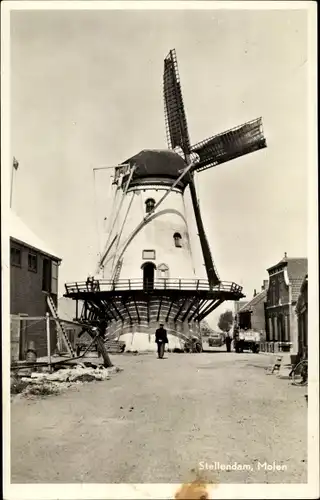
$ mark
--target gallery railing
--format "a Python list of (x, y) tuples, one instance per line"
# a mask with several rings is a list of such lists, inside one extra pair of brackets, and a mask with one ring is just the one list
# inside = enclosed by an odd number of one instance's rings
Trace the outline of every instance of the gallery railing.
[(97, 291), (101, 292), (114, 291), (141, 290), (147, 291), (160, 290), (202, 291), (215, 291), (241, 293), (242, 291), (242, 287), (233, 282), (222, 281), (217, 285), (210, 288), (208, 280), (202, 279), (159, 278), (153, 280), (148, 279), (138, 278), (136, 279), (120, 279), (115, 281), (102, 279), (101, 280), (89, 279), (85, 281), (69, 283), (65, 284), (66, 294), (68, 295), (83, 292), (90, 292)]

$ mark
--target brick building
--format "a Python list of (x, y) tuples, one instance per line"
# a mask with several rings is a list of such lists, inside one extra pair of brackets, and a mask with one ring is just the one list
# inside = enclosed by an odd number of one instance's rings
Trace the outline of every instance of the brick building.
[(263, 284), (261, 287), (261, 291), (257, 293), (254, 289), (254, 295), (252, 299), (246, 303), (237, 311), (235, 319), (238, 326), (240, 330), (245, 329), (252, 330), (260, 333), (262, 342), (265, 338), (266, 333), (265, 326), (265, 305), (267, 294), (268, 284), (268, 280), (264, 280)]
[[(32, 317), (44, 317), (49, 310), (46, 301), (46, 297), (49, 292), (57, 305), (58, 281), (58, 269), (61, 259), (25, 225), (19, 217), (11, 211), (10, 216), (10, 303), (11, 325), (20, 315)], [(38, 356), (45, 356), (47, 352), (46, 327), (45, 320), (40, 321), (19, 321), (19, 333), (17, 341), (17, 357), (23, 360), (28, 342), (34, 341)], [(51, 327), (51, 345), (53, 350), (56, 345), (56, 329)]]
[(275, 343), (280, 343), (280, 347), (287, 348), (295, 354), (298, 350), (298, 333), (297, 318), (295, 313), (295, 309), (302, 283), (307, 273), (307, 267), (308, 263), (306, 258), (288, 258), (286, 252), (284, 258), (279, 262), (267, 270), (269, 274), (269, 285), (265, 307), (266, 329), (266, 338), (268, 342)]
[(299, 354), (303, 356), (307, 355), (308, 345), (308, 275), (306, 275), (303, 281), (300, 289), (300, 293), (297, 301), (296, 310), (297, 317), (298, 323), (298, 350)]

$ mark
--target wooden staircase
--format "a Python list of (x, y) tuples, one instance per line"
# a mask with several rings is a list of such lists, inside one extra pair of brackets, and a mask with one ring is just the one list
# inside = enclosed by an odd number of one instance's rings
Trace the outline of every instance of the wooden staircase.
[(58, 316), (57, 310), (55, 306), (54, 302), (51, 296), (48, 293), (47, 298), (47, 303), (58, 328), (58, 336), (60, 333), (60, 337), (63, 341), (67, 349), (68, 354), (72, 357), (73, 357), (77, 356), (73, 349), (72, 345), (70, 341), (67, 333), (63, 325)]

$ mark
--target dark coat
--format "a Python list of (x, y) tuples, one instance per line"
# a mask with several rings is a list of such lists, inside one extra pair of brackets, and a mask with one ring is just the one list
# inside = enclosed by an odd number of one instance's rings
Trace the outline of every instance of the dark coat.
[(168, 343), (167, 332), (164, 328), (160, 328), (156, 330), (155, 336), (155, 340), (156, 344), (159, 340), (161, 340), (165, 343)]

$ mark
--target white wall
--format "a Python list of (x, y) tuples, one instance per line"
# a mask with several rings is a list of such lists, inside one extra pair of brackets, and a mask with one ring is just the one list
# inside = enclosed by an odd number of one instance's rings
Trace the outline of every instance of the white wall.
[[(191, 248), (183, 195), (177, 190), (173, 190), (155, 212), (167, 212), (157, 217), (143, 227), (136, 235), (126, 249), (123, 255), (123, 262), (119, 279), (140, 278), (144, 275), (140, 266), (147, 261), (142, 258), (142, 250), (156, 250), (156, 259), (151, 261), (157, 266), (163, 263), (169, 267), (169, 277), (174, 278), (191, 279), (204, 277), (195, 272), (194, 261), (199, 259), (199, 255), (195, 260), (193, 257)], [(122, 245), (136, 228), (146, 215), (145, 203), (148, 198), (152, 198), (157, 203), (165, 193), (167, 189), (151, 186), (129, 190), (125, 196), (125, 200), (120, 211), (118, 224), (114, 229), (114, 234), (121, 229), (122, 223), (125, 219), (125, 222), (119, 245), (119, 252)], [(182, 235), (182, 248), (175, 247), (173, 235), (176, 231)], [(105, 267), (104, 278), (110, 278), (110, 261)], [(126, 221), (125, 216), (131, 201), (131, 205)]]

